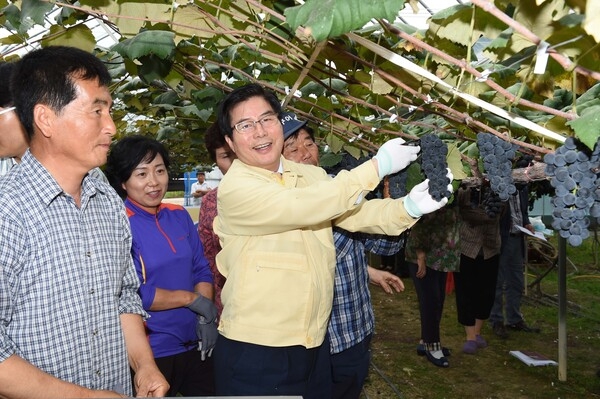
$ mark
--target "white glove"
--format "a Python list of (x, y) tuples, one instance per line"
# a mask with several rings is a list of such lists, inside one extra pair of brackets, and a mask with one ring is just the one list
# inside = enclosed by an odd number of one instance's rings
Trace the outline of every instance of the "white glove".
[(384, 143), (379, 149), (375, 157), (373, 158), (377, 159), (379, 177), (382, 178), (388, 175), (399, 172), (405, 168), (416, 159), (420, 150), (420, 146), (402, 146), (406, 142), (401, 138), (395, 138)]
[[(448, 202), (448, 198), (444, 197), (438, 203), (429, 193), (429, 180), (428, 178), (414, 187), (404, 199), (404, 207), (408, 214), (414, 218), (420, 217), (424, 214), (427, 214), (435, 211), (443, 207)], [(453, 176), (449, 168), (448, 170), (447, 176), (452, 183)], [(447, 189), (451, 194), (453, 191), (452, 184), (448, 184)]]

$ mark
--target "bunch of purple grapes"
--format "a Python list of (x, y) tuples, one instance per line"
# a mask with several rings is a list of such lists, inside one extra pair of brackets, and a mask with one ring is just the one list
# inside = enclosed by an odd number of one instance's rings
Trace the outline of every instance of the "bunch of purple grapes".
[(447, 186), (451, 183), (447, 175), (447, 163), (446, 159), (448, 152), (446, 144), (435, 134), (425, 134), (420, 138), (421, 154), (421, 168), (424, 174), (429, 180), (429, 194), (438, 202), (445, 198), (450, 198), (451, 194)]
[[(421, 145), (421, 153), (417, 160), (420, 163), (422, 172), (429, 181), (429, 194), (437, 201), (441, 201), (443, 197), (450, 198), (451, 194), (447, 187), (451, 183), (447, 175), (447, 163), (446, 158), (448, 151), (446, 144), (437, 136), (433, 134), (425, 134), (418, 140), (406, 143), (406, 145)], [(405, 169), (388, 177), (390, 197), (394, 199), (404, 197), (407, 193), (408, 168)]]
[(481, 207), (489, 218), (494, 218), (502, 211), (503, 205), (499, 197), (491, 188), (488, 184), (483, 184), (482, 186), (470, 188), (470, 204), (473, 209)]
[(388, 181), (390, 197), (394, 199), (402, 198), (407, 194), (407, 190), (406, 190), (408, 174), (407, 169), (409, 168), (406, 168), (398, 172), (388, 176)]
[(483, 191), (483, 195), (482, 204), (486, 213), (488, 217), (494, 218), (503, 210), (503, 205), (501, 200), (498, 194), (493, 191), (489, 186), (486, 186)]
[(552, 201), (554, 207), (552, 227), (573, 246), (578, 246), (590, 235), (589, 230), (590, 221), (588, 215), (596, 218), (600, 217), (600, 146), (597, 142), (594, 150), (589, 155), (589, 151), (574, 138), (570, 137), (553, 153), (546, 154), (544, 158), (546, 165), (545, 173), (551, 177), (550, 183), (554, 189), (554, 194)]
[(600, 138), (599, 138), (592, 153), (590, 157), (590, 164), (592, 172), (596, 173), (597, 178), (595, 184), (593, 188), (593, 193), (595, 201), (593, 205), (590, 208), (590, 217), (596, 218), (596, 222), (600, 225)]
[(477, 134), (477, 144), (481, 157), (483, 161), (483, 165), (492, 189), (499, 197), (501, 201), (507, 201), (511, 195), (517, 192), (512, 176), (512, 160), (516, 154), (516, 149), (511, 143), (507, 142), (492, 134), (481, 132)]

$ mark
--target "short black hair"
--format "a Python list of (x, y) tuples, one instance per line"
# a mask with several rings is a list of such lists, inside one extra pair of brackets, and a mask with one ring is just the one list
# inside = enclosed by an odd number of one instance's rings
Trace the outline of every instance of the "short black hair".
[(106, 67), (101, 60), (91, 53), (77, 48), (64, 46), (50, 46), (35, 50), (27, 54), (17, 63), (17, 67), (12, 75), (10, 87), (14, 97), (14, 103), (18, 116), (30, 139), (33, 135), (33, 110), (36, 104), (43, 104), (48, 106), (58, 113), (77, 97), (75, 79), (90, 80), (97, 80), (100, 85), (108, 87), (111, 81), (111, 77)]
[(227, 144), (224, 136), (222, 135), (217, 122), (215, 122), (209, 126), (205, 133), (204, 138), (204, 142), (207, 150), (212, 161), (216, 162), (216, 150), (223, 147)]
[(16, 66), (16, 62), (2, 62), (0, 65), (0, 107), (5, 108), (13, 106), (14, 102), (13, 100), (13, 96), (10, 90), (10, 80)]
[(308, 124), (305, 124), (305, 125), (289, 135), (285, 140), (286, 141), (292, 138), (297, 139), (300, 132), (300, 131), (305, 130), (314, 143), (315, 142), (316, 142), (315, 138), (314, 131)]
[(275, 94), (271, 91), (266, 89), (258, 84), (252, 83), (238, 88), (229, 93), (219, 104), (217, 115), (218, 124), (222, 135), (231, 137), (233, 133), (233, 129), (231, 125), (230, 111), (238, 104), (247, 100), (253, 97), (262, 97), (267, 101), (279, 119), (281, 116), (282, 111), (280, 102)]
[(123, 138), (112, 145), (107, 160), (105, 168), (105, 173), (111, 185), (123, 199), (127, 196), (126, 191), (122, 188), (122, 184), (128, 181), (136, 167), (143, 162), (150, 162), (154, 160), (159, 153), (162, 157), (166, 168), (169, 170), (170, 162), (168, 151), (164, 145), (158, 141), (149, 137), (138, 135), (131, 135)]

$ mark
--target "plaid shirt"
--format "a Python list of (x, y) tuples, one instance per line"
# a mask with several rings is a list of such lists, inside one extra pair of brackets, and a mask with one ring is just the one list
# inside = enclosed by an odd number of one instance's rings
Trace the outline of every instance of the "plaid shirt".
[(472, 207), (469, 189), (460, 188), (458, 192), (458, 202), (461, 221), (459, 232), (459, 244), (462, 254), (472, 259), (476, 259), (479, 254), (482, 254), (484, 259), (488, 259), (499, 254), (501, 246), (500, 230), (499, 226), (500, 214), (493, 218), (488, 217), (482, 206)]
[(403, 240), (398, 236), (369, 235), (360, 233), (352, 233), (335, 227), (333, 232), (336, 251), (336, 262), (333, 305), (330, 321), (328, 327), (332, 354), (338, 353), (351, 347), (361, 342), (374, 331), (374, 317), (369, 288), (368, 264), (365, 251), (371, 252), (378, 255), (392, 255), (396, 253), (402, 248)]
[(96, 179), (85, 177), (82, 183), (80, 209), (76, 205), (73, 197), (65, 193), (44, 167), (27, 151), (21, 164), (10, 171), (0, 182), (0, 273), (0, 363), (13, 355), (17, 355), (42, 370), (60, 379), (93, 389), (114, 389), (119, 386), (131, 397), (131, 380), (126, 348), (119, 315), (126, 313), (145, 315), (137, 291), (139, 284), (130, 255), (131, 235), (123, 203), (110, 186)]

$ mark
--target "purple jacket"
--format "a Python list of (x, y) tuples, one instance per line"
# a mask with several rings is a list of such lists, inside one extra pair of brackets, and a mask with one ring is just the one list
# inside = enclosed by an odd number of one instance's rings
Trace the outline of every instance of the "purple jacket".
[(136, 270), (141, 283), (139, 291), (144, 308), (151, 316), (146, 322), (147, 333), (155, 358), (168, 356), (195, 349), (198, 339), (195, 332), (196, 314), (185, 307), (160, 311), (150, 311), (156, 292), (156, 288), (193, 291), (196, 284), (203, 282), (212, 283), (212, 275), (196, 229), (187, 211), (181, 206), (165, 203), (161, 204), (156, 214), (150, 214), (128, 198), (125, 202), (133, 236), (132, 255)]

